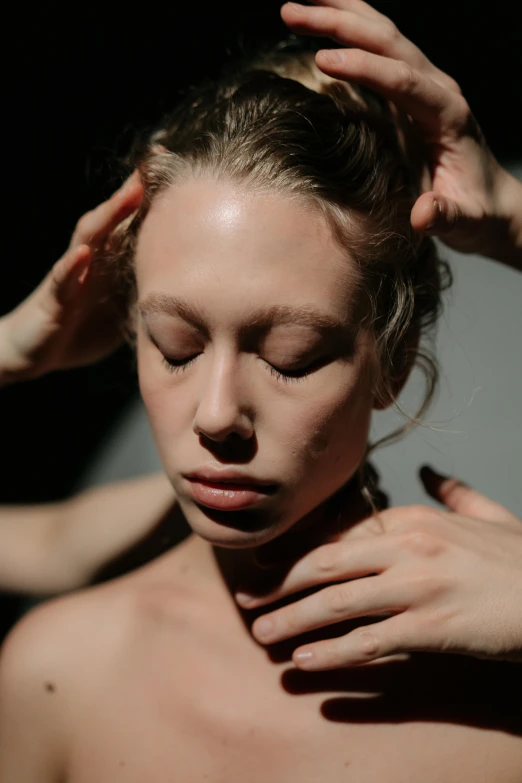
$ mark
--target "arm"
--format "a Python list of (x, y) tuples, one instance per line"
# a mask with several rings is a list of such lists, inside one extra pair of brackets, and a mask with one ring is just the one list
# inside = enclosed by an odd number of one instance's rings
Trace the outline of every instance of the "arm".
[(132, 547), (156, 526), (175, 501), (173, 489), (163, 473), (91, 489), (63, 502), (32, 506), (11, 506), (0, 508), (0, 589), (33, 594), (51, 594), (76, 589), (89, 583), (100, 568)]

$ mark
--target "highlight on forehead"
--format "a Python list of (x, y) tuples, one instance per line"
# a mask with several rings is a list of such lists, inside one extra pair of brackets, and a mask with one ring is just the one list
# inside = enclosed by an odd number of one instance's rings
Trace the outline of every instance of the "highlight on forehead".
[[(272, 305), (249, 313), (247, 326), (251, 328), (265, 328), (281, 325), (289, 324), (314, 328), (323, 331), (335, 331), (352, 329), (355, 325), (347, 312), (345, 317), (338, 317), (320, 310), (311, 305)], [(201, 308), (176, 296), (157, 292), (149, 294), (138, 303), (138, 310), (144, 316), (151, 314), (165, 314), (179, 317), (201, 330), (206, 330), (207, 319)]]

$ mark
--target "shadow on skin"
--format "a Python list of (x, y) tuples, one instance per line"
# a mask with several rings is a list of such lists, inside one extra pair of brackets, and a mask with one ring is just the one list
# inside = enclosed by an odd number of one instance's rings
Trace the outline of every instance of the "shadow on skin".
[(417, 652), (398, 660), (390, 659), (331, 672), (305, 672), (295, 669), (287, 669), (282, 676), (282, 684), (286, 691), (296, 695), (335, 692), (335, 697), (325, 699), (321, 706), (321, 712), (326, 719), (335, 722), (443, 722), (496, 730), (522, 736), (522, 684), (519, 664), (480, 660), (466, 656)]
[[(271, 662), (291, 664), (282, 674), (281, 685), (291, 695), (323, 694), (325, 698), (321, 705), (321, 712), (326, 720), (346, 723), (428, 721), (452, 723), (502, 731), (522, 736), (522, 668), (520, 664), (481, 660), (467, 656), (420, 652), (329, 672), (307, 672), (295, 669), (291, 663), (293, 651), (299, 646), (326, 638), (340, 637), (361, 626), (375, 622), (375, 617), (347, 621), (264, 647)], [(167, 513), (150, 534), (100, 572), (97, 577), (98, 582), (123, 574), (149, 561), (181, 542), (191, 531), (180, 510), (178, 506)], [(249, 631), (256, 617), (327, 586), (323, 585), (286, 598), (271, 605), (250, 611), (236, 608)], [(276, 585), (283, 576), (280, 568), (266, 571), (266, 590)]]

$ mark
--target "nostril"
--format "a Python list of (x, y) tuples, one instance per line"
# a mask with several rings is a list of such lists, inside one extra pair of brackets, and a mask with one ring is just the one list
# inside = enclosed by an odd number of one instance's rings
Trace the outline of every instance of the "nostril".
[(208, 451), (220, 461), (232, 464), (245, 464), (252, 460), (258, 449), (257, 440), (254, 433), (250, 438), (245, 439), (236, 433), (229, 434), (226, 438), (219, 440), (212, 438), (207, 435), (200, 433), (199, 438), (200, 444)]

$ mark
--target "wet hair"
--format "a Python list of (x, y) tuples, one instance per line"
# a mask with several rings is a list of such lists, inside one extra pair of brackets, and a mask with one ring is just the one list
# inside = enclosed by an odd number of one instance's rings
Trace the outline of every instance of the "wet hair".
[(356, 267), (355, 281), (363, 303), (361, 325), (372, 331), (375, 347), (375, 392), (383, 407), (393, 401), (414, 364), (426, 375), (426, 394), (414, 416), (407, 417), (406, 424), (372, 446), (370, 450), (399, 436), (422, 418), (435, 392), (439, 372), (432, 352), (424, 345), (441, 310), (441, 293), (450, 283), (449, 268), (438, 256), (434, 242), (411, 229), (410, 214), (417, 195), (414, 171), (399, 141), (396, 119), (387, 102), (370, 90), (328, 78), (316, 66), (313, 52), (279, 45), (226, 70), (219, 78), (190, 89), (168, 117), (138, 141), (128, 162), (130, 170), (138, 168), (144, 187), (144, 201), (136, 214), (114, 232), (108, 249), (124, 274), (129, 303), (135, 297), (133, 263), (139, 229), (153, 201), (171, 185), (199, 178), (227, 181), (250, 189), (280, 194), (316, 208), (325, 217), (336, 241), (346, 250)]

